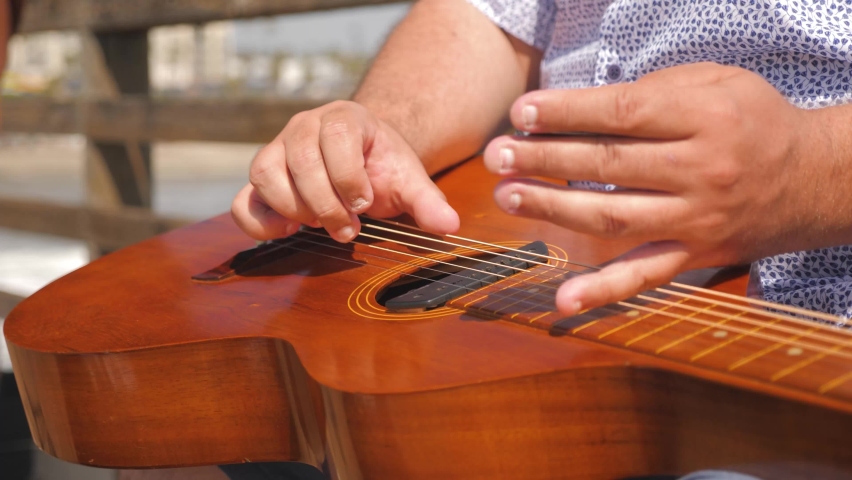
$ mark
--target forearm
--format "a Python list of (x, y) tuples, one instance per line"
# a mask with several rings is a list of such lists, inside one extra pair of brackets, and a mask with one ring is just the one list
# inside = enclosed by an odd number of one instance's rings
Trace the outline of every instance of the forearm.
[(465, 0), (421, 0), (413, 6), (408, 16), (395, 30), (378, 56), (354, 98), (400, 132), (420, 157), (429, 172), (434, 173), (475, 153), (494, 132), (505, 118), (512, 101), (537, 82), (540, 52), (505, 34)]

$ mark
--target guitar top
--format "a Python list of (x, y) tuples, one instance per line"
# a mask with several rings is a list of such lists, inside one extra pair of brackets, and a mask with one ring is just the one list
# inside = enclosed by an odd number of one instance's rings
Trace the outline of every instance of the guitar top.
[[(48, 286), (20, 304), (6, 320), (5, 333), (35, 440), (43, 450), (71, 462), (112, 467), (157, 467), (268, 460), (297, 460), (321, 466), (338, 478), (615, 478), (783, 458), (807, 458), (844, 471), (852, 460), (839, 441), (852, 425), (852, 355), (846, 331), (797, 319), (734, 296), (746, 293), (744, 276), (714, 284), (716, 294), (677, 285), (567, 319), (553, 310), (552, 293), (563, 277), (583, 273), (633, 246), (571, 233), (548, 224), (505, 215), (494, 206), (490, 193), (496, 182), (475, 158), (437, 180), (462, 219), (461, 238), (438, 238), (395, 223), (366, 219), (363, 235), (347, 246), (335, 243), (316, 229), (258, 247), (224, 215), (140, 243), (102, 258)], [(693, 439), (692, 447), (673, 445), (670, 436)]]

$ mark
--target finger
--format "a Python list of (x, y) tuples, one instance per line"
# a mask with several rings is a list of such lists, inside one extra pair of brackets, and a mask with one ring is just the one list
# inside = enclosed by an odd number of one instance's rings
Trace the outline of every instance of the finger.
[(666, 241), (642, 245), (599, 271), (575, 277), (564, 283), (557, 291), (556, 304), (559, 311), (567, 315), (573, 315), (583, 310), (599, 307), (635, 296), (641, 292), (670, 282), (677, 274), (686, 269), (690, 256), (683, 244), (672, 241)]
[(505, 176), (541, 176), (578, 181), (582, 180), (616, 184), (623, 187), (671, 192), (680, 191), (689, 183), (690, 177), (684, 175), (684, 169), (675, 167), (683, 164), (687, 149), (682, 141), (665, 141), (603, 136), (593, 137), (543, 137), (539, 138), (502, 136), (491, 141), (484, 152), (485, 164), (490, 171)]
[(353, 239), (360, 229), (360, 223), (356, 215), (352, 213), (345, 207), (335, 191), (328, 174), (318, 139), (320, 127), (319, 119), (300, 122), (282, 136), (286, 157), (286, 165), (294, 186), (307, 208), (334, 239), (340, 242), (347, 242)]
[(409, 174), (404, 181), (404, 186), (400, 195), (399, 208), (412, 216), (420, 227), (429, 232), (443, 235), (456, 232), (459, 228), (460, 222), (458, 213), (448, 204), (444, 195), (422, 168), (421, 168), (409, 170)]
[(494, 196), (499, 207), (508, 213), (547, 221), (571, 230), (607, 238), (630, 238), (644, 241), (669, 239), (678, 234), (678, 225), (684, 224), (690, 212), (689, 204), (680, 197), (654, 192), (630, 191), (604, 192), (581, 190), (558, 186), (540, 181), (519, 179), (515, 180), (505, 180), (496, 186)]
[(584, 132), (644, 138), (677, 139), (687, 138), (698, 132), (704, 119), (694, 113), (700, 110), (703, 97), (694, 94), (691, 89), (672, 89), (651, 81), (644, 83), (620, 84), (588, 89), (552, 90), (540, 90), (523, 95), (513, 104), (510, 115), (512, 122), (518, 129), (532, 133)]
[(376, 125), (362, 112), (347, 108), (334, 108), (334, 104), (322, 117), (319, 135), (320, 148), (330, 180), (338, 196), (351, 213), (361, 213), (368, 210), (373, 200), (373, 194), (370, 182), (366, 172), (364, 154), (365, 144), (369, 144), (375, 133)]
[(637, 82), (655, 82), (658, 84), (664, 84), (669, 88), (703, 86), (720, 82), (736, 75), (744, 73), (744, 70), (740, 68), (721, 65), (711, 62), (700, 62), (698, 63), (686, 64), (654, 71), (641, 77)]
[(255, 192), (263, 201), (267, 205), (284, 217), (298, 222), (316, 227), (320, 226), (312, 212), (308, 208), (296, 190), (295, 185), (287, 172), (285, 150), (283, 142), (277, 139), (261, 149), (253, 160), (249, 172), (250, 183), (254, 188)]
[(257, 193), (252, 185), (248, 184), (238, 193), (231, 205), (231, 212), (234, 222), (248, 235), (257, 240), (266, 240), (290, 236), (297, 231), (300, 226), (299, 222), (288, 219), (282, 216), (268, 205)]

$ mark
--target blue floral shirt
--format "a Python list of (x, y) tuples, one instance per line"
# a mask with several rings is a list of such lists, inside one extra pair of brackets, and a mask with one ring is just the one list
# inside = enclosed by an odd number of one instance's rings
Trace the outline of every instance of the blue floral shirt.
[[(634, 81), (648, 73), (676, 65), (708, 61), (746, 68), (761, 75), (793, 104), (802, 108), (817, 108), (852, 102), (852, 1), (800, 0), (740, 0), (468, 0), (505, 31), (544, 52), (541, 68), (541, 88), (579, 88)], [(755, 268), (764, 297), (771, 301), (790, 304), (852, 318), (852, 247), (843, 247), (791, 253), (760, 260)], [(600, 185), (585, 183), (590, 188), (607, 188)]]

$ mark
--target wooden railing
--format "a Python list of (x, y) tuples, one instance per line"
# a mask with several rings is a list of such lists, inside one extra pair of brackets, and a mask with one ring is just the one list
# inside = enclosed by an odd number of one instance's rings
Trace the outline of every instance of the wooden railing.
[[(32, 133), (78, 133), (86, 136), (86, 205), (71, 206), (39, 201), (0, 197), (0, 227), (81, 239), (89, 243), (91, 255), (95, 257), (187, 223), (186, 219), (157, 217), (151, 210), (151, 171), (150, 142), (164, 140), (262, 142), (271, 140), (295, 113), (320, 105), (315, 101), (268, 100), (151, 99), (148, 66), (148, 29), (155, 26), (251, 17), (390, 3), (399, 0), (27, 0), (20, 29), (24, 33), (48, 30), (76, 30), (82, 35), (83, 86), (81, 95), (68, 102), (36, 97), (4, 98), (1, 105), (4, 131)], [(0, 316), (4, 315), (19, 298), (0, 292)]]

